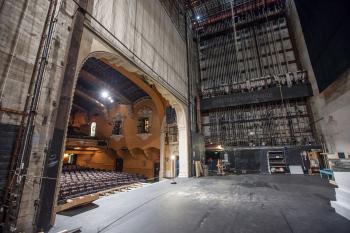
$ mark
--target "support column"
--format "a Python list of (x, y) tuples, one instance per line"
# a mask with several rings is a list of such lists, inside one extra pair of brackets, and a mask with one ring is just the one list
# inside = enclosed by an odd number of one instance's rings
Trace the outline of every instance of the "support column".
[(85, 15), (88, 0), (79, 0), (79, 7), (75, 15), (70, 41), (62, 85), (61, 89), (61, 93), (59, 101), (54, 129), (44, 164), (43, 175), (47, 179), (42, 179), (41, 188), (35, 222), (36, 232), (42, 230), (47, 232), (54, 223), (55, 215), (56, 214), (54, 209), (57, 199), (59, 180), (59, 172), (61, 168), (63, 159), (62, 160), (65, 143), (65, 138), (67, 130), (68, 121), (70, 113), (76, 79), (76, 73), (78, 60), (78, 56), (84, 27)]
[(186, 126), (178, 126), (179, 140), (179, 177), (189, 177), (189, 165), (188, 142), (188, 134), (187, 123)]
[(189, 131), (188, 116), (186, 111), (187, 109), (185, 105), (177, 104), (172, 105), (175, 109), (177, 117), (178, 134), (178, 138), (179, 166), (179, 177), (189, 177)]
[(171, 94), (162, 87), (158, 85), (157, 89), (161, 94), (169, 103), (175, 110), (176, 114), (177, 123), (178, 131), (178, 144), (179, 166), (179, 177), (190, 177), (189, 164), (189, 133), (190, 131), (188, 121), (189, 121), (187, 112), (188, 108), (186, 103), (180, 102)]

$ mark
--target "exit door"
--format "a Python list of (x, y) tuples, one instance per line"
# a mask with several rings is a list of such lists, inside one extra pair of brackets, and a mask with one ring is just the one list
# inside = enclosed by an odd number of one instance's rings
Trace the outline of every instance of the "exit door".
[(116, 161), (115, 171), (118, 172), (122, 172), (123, 170), (123, 159), (119, 158), (117, 158)]
[(154, 163), (154, 180), (155, 182), (159, 181), (159, 177), (160, 167), (160, 163)]

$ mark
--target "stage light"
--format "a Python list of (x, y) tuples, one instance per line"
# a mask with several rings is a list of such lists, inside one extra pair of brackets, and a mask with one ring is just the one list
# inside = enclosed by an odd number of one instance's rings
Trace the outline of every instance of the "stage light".
[(171, 155), (171, 160), (175, 160), (176, 156), (175, 158), (175, 155)]
[(101, 93), (101, 96), (104, 98), (108, 98), (109, 96), (109, 92), (107, 90), (103, 90)]
[(200, 16), (196, 16), (196, 19), (199, 20), (200, 18)]

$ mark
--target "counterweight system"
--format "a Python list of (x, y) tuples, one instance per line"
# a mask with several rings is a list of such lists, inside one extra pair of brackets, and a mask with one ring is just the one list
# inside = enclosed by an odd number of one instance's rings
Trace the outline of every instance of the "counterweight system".
[(194, 14), (193, 22), (199, 44), (199, 54), (201, 78), (202, 114), (202, 128), (207, 145), (212, 143), (238, 147), (249, 146), (266, 146), (307, 145), (315, 143), (307, 101), (307, 97), (312, 94), (306, 73), (299, 63), (289, 28), (285, 1), (277, 0), (267, 1), (208, 1), (204, 4), (196, 5), (195, 1), (191, 1)]

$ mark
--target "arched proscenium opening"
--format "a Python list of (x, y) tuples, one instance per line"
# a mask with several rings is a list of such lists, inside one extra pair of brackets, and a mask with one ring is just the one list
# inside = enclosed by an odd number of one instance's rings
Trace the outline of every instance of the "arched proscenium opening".
[[(61, 97), (59, 109), (63, 113), (56, 120), (56, 129), (53, 140), (56, 140), (57, 146), (55, 152), (58, 160), (56, 164), (50, 163), (45, 165), (50, 167), (51, 174), (48, 176), (57, 178), (56, 182), (48, 180), (42, 188), (42, 193), (46, 193), (49, 191), (50, 195), (41, 195), (43, 200), (39, 212), (39, 225), (47, 225), (46, 220), (40, 220), (40, 217), (47, 218), (48, 214), (51, 218), (50, 225), (54, 223), (55, 213), (54, 209), (57, 202), (57, 198), (59, 190), (59, 184), (60, 172), (62, 168), (63, 154), (65, 146), (65, 136), (67, 132), (69, 114), (71, 111), (73, 98), (75, 91), (75, 87), (80, 71), (87, 60), (93, 57), (100, 60), (109, 65), (126, 77), (150, 96), (154, 103), (160, 120), (165, 118), (164, 110), (166, 106), (170, 105), (175, 109), (177, 118), (178, 136), (179, 173), (179, 177), (189, 177), (188, 138), (188, 127), (186, 117), (186, 104), (180, 101), (160, 84), (150, 78), (138, 68), (132, 65), (116, 54), (108, 52), (103, 52), (99, 51), (90, 53), (84, 56), (84, 50), (81, 50), (78, 60), (78, 66), (74, 80), (69, 80), (69, 83), (65, 83)], [(164, 161), (165, 152), (162, 144), (164, 140), (164, 135), (160, 134), (160, 162)], [(160, 176), (164, 176), (166, 172), (164, 166), (160, 166)], [(44, 222), (44, 224), (40, 224), (40, 221)], [(54, 138), (56, 133), (57, 140)]]
[[(90, 56), (95, 56), (100, 59), (106, 62), (127, 77), (151, 96), (152, 100), (155, 102), (158, 109), (162, 109), (162, 114), (164, 118), (165, 104), (163, 100), (163, 102), (160, 100), (165, 99), (170, 106), (175, 109), (177, 118), (178, 136), (178, 144), (179, 166), (179, 177), (189, 177), (189, 171), (188, 136), (187, 109), (186, 104), (180, 101), (160, 84), (156, 81), (152, 80), (139, 69), (130, 64), (127, 63), (122, 59), (116, 55), (108, 52), (99, 52), (101, 51), (90, 54)], [(160, 149), (161, 157), (161, 161), (164, 160), (164, 151), (162, 151), (162, 140), (161, 143), (161, 151)], [(164, 168), (161, 167), (160, 173), (165, 176)]]
[(177, 148), (179, 159), (179, 177), (188, 177), (189, 175), (188, 141), (188, 134), (187, 115), (186, 111), (187, 111), (186, 105), (179, 100), (167, 90), (158, 83), (154, 81), (148, 80), (147, 76), (138, 69), (126, 62), (118, 56), (109, 52), (103, 52), (99, 51), (91, 53), (81, 62), (80, 69), (84, 64), (86, 60), (92, 57), (97, 58), (106, 63), (122, 74), (148, 94), (152, 99), (155, 104), (159, 116), (162, 121), (160, 140), (160, 178), (168, 176), (166, 172), (166, 167), (164, 165), (165, 156), (167, 153), (164, 146), (165, 135), (164, 133), (165, 111), (166, 105), (170, 106), (175, 109), (176, 115), (176, 120), (178, 131), (178, 148)]

